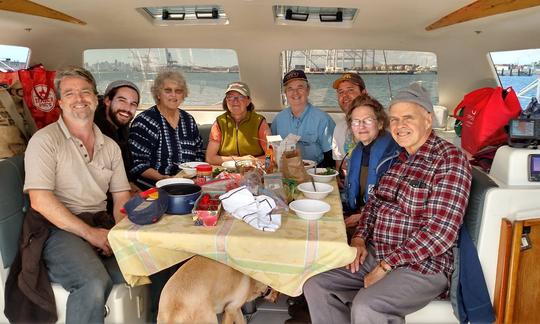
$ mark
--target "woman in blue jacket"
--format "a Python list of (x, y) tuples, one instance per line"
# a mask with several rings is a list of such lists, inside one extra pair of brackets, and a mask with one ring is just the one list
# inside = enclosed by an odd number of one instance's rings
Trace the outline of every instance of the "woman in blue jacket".
[(399, 147), (390, 134), (386, 130), (389, 124), (388, 117), (383, 107), (378, 101), (367, 94), (356, 97), (351, 104), (351, 108), (347, 114), (347, 121), (357, 144), (353, 150), (348, 164), (345, 190), (346, 198), (344, 209), (351, 215), (344, 220), (347, 228), (355, 228), (360, 218), (359, 211), (365, 204), (373, 187), (377, 184), (381, 176), (391, 167), (398, 155)]

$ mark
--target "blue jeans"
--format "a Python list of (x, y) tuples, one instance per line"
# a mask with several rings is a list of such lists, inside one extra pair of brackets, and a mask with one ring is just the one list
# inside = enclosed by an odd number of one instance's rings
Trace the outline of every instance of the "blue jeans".
[(48, 270), (50, 281), (61, 284), (70, 293), (67, 301), (66, 314), (66, 323), (103, 323), (105, 304), (114, 284), (125, 282), (114, 257), (103, 257), (98, 254), (91, 245), (81, 238), (69, 232), (51, 227), (49, 236), (44, 246), (42, 257)]

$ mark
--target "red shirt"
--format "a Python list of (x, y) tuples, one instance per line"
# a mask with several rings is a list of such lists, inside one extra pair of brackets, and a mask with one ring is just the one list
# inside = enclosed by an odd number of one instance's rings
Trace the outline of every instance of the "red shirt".
[(452, 248), (456, 243), (459, 229), (462, 223), (469, 196), (471, 181), (471, 168), (464, 154), (452, 144), (436, 136), (432, 133), (424, 145), (420, 147), (416, 153), (410, 156), (403, 150), (398, 160), (381, 179), (362, 211), (362, 215), (355, 235), (364, 238), (365, 242), (374, 246), (377, 260), (383, 260), (393, 267), (406, 267), (424, 274), (430, 274), (444, 272), (449, 276), (453, 268), (453, 257)]

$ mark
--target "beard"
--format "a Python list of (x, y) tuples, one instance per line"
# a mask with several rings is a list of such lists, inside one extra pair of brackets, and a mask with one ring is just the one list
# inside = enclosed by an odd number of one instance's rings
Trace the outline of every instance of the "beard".
[[(109, 109), (109, 116), (110, 118), (117, 127), (122, 127), (129, 124), (133, 117), (132, 113), (128, 111), (116, 110), (111, 106)], [(121, 119), (117, 116), (120, 112), (125, 113), (129, 115), (129, 117), (127, 120)]]

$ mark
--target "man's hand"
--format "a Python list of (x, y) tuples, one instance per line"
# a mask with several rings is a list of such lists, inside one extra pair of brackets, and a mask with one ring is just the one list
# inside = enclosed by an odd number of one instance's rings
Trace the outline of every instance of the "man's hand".
[(351, 240), (351, 245), (352, 247), (356, 247), (357, 251), (357, 253), (356, 257), (352, 263), (345, 267), (351, 271), (351, 273), (355, 273), (359, 271), (360, 270), (360, 266), (365, 260), (368, 254), (367, 248), (366, 248), (364, 240), (362, 238), (356, 237)]
[(373, 270), (364, 277), (364, 287), (367, 288), (382, 279), (382, 278), (386, 276), (387, 272), (379, 265), (377, 265)]
[(353, 227), (357, 226), (360, 219), (360, 215), (362, 214), (351, 214), (349, 217), (345, 218), (345, 224), (347, 228)]
[(134, 196), (134, 195), (139, 193), (143, 191), (134, 183), (133, 182), (129, 182), (131, 190), (130, 188), (130, 196)]
[(90, 244), (96, 248), (99, 252), (105, 256), (112, 256), (112, 250), (109, 244), (107, 236), (109, 232), (109, 230), (101, 228), (90, 227), (90, 228), (86, 234), (83, 238)]

